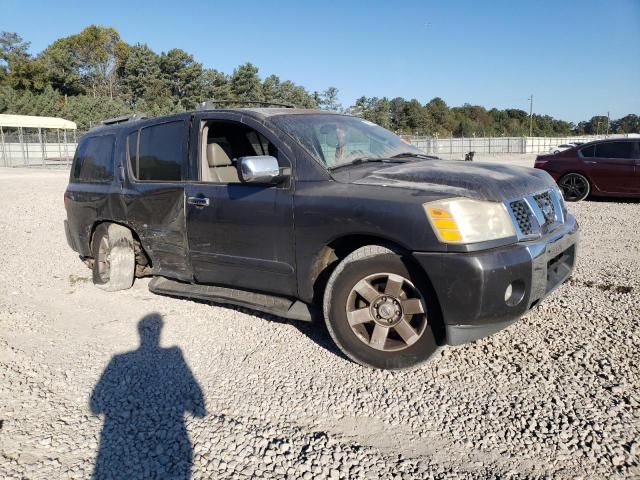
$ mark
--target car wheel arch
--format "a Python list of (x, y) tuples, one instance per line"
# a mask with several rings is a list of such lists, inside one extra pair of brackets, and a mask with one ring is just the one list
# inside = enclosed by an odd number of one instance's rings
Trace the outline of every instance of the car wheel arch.
[(311, 276), (310, 281), (313, 288), (313, 297), (314, 303), (321, 302), (323, 297), (325, 288), (328, 280), (333, 271), (342, 260), (357, 249), (366, 246), (378, 246), (386, 248), (402, 256), (410, 262), (415, 263), (409, 249), (393, 241), (381, 236), (371, 235), (363, 235), (355, 234), (353, 235), (347, 235), (336, 238), (329, 243), (323, 246), (321, 250), (316, 254), (311, 271)]
[(139, 235), (131, 226), (125, 223), (106, 219), (102, 219), (94, 222), (91, 228), (89, 238), (89, 245), (93, 245), (93, 239), (96, 229), (103, 224), (117, 224), (130, 230), (133, 237), (134, 243), (138, 248), (136, 248), (136, 261), (137, 265), (141, 265), (144, 267), (152, 268), (152, 261), (151, 257), (146, 250), (143, 245)]

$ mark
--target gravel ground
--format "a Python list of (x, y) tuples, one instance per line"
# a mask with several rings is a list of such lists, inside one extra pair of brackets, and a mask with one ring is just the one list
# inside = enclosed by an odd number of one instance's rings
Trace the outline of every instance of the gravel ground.
[[(569, 206), (582, 226), (582, 242), (575, 276), (513, 327), (473, 344), (443, 350), (434, 361), (416, 371), (395, 373), (365, 369), (339, 356), (323, 329), (250, 311), (152, 295), (147, 280), (138, 280), (130, 291), (105, 294), (91, 285), (90, 274), (66, 244), (62, 227), (66, 171), (0, 170), (0, 478), (88, 478), (93, 472), (104, 478), (291, 478), (640, 478), (640, 286), (640, 202), (587, 201)], [(519, 157), (514, 163), (530, 163), (530, 157)]]

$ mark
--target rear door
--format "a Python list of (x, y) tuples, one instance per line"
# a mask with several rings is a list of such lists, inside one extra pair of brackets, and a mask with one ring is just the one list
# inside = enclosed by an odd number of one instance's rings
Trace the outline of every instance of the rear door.
[(281, 167), (291, 167), (291, 161), (284, 153), (279, 141), (269, 130), (254, 120), (229, 112), (196, 114), (192, 131), (192, 154), (197, 160), (193, 166), (194, 179), (186, 184), (186, 218), (192, 268), (197, 282), (224, 285), (239, 288), (293, 296), (297, 290), (294, 272), (295, 252), (293, 229), (293, 182), (289, 180), (279, 185), (261, 185), (241, 183), (236, 169), (237, 159), (242, 156), (271, 155), (277, 157)]
[(114, 168), (114, 156), (116, 148), (116, 135), (112, 132), (104, 134), (97, 133), (83, 137), (76, 151), (71, 171), (69, 184), (65, 193), (65, 200), (70, 238), (74, 248), (83, 256), (91, 256), (90, 235), (93, 226), (96, 222), (110, 217), (109, 204), (109, 196), (113, 194)]
[(183, 116), (166, 119), (159, 123), (149, 124), (128, 134), (124, 151), (127, 155), (122, 164), (128, 171), (128, 180), (123, 182), (121, 200), (118, 210), (123, 212), (123, 223), (129, 224), (139, 236), (142, 244), (151, 259), (153, 268), (158, 274), (187, 281), (192, 279), (186, 240), (184, 208), (184, 182), (187, 172), (189, 117)]
[(634, 142), (630, 140), (621, 140), (619, 141), (609, 141), (596, 144), (593, 158), (584, 158), (588, 174), (591, 179), (603, 193), (619, 194), (630, 193), (637, 191), (634, 151), (635, 147)]

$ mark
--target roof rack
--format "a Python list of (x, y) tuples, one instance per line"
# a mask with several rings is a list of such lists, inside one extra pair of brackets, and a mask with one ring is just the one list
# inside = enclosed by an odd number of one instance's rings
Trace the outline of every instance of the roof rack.
[(98, 125), (112, 125), (126, 122), (130, 121), (134, 121), (148, 118), (147, 114), (141, 113), (134, 113), (136, 114), (122, 116), (109, 119), (102, 120)]
[(198, 111), (203, 110), (210, 110), (219, 108), (218, 105), (232, 105), (236, 104), (243, 105), (253, 105), (261, 107), (274, 107), (291, 108), (295, 108), (295, 106), (290, 104), (273, 102), (255, 101), (229, 100), (223, 100), (219, 101), (213, 100), (205, 101), (198, 104), (197, 109)]

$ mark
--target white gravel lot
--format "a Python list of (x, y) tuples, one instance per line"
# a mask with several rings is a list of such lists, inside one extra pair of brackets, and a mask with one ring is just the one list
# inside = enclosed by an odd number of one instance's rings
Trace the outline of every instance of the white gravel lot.
[[(107, 294), (91, 285), (90, 272), (67, 246), (63, 230), (63, 193), (68, 177), (64, 171), (0, 169), (0, 478), (33, 479), (89, 478), (174, 478), (204, 478), (584, 478), (640, 478), (640, 201), (590, 201), (569, 205), (583, 228), (576, 275), (542, 304), (509, 329), (469, 345), (444, 349), (439, 357), (417, 371), (393, 372), (368, 370), (339, 356), (322, 328), (249, 311), (152, 295), (147, 289), (148, 279), (138, 280), (130, 291)], [(153, 343), (162, 316), (161, 343)], [(525, 164), (532, 157), (522, 156), (508, 161)], [(142, 343), (137, 328), (142, 319)]]

